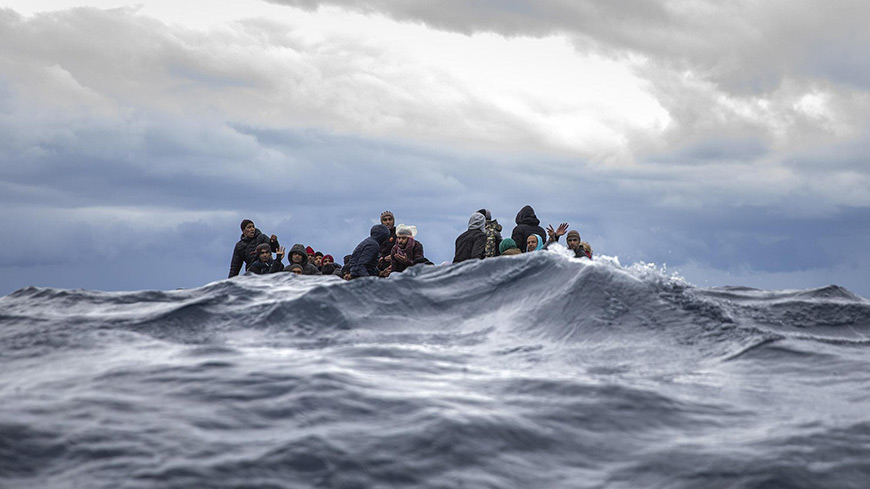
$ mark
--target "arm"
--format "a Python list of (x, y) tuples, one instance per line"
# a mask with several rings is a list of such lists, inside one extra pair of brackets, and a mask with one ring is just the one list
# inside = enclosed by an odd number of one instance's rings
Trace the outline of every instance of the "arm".
[(228, 278), (231, 278), (238, 275), (241, 269), (243, 263), (243, 259), (239, 253), (237, 247), (235, 247), (232, 255), (230, 268)]
[(482, 234), (475, 239), (473, 243), (471, 257), (483, 259), (485, 256), (486, 235)]

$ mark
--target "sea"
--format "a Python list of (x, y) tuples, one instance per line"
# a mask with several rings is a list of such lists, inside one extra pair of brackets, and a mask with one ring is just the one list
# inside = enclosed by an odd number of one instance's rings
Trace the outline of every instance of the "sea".
[(559, 250), (433, 266), (420, 265), (386, 279), (366, 278), (345, 282), (336, 277), (284, 274), (238, 277), (184, 290), (117, 292), (27, 287), (0, 298), (0, 489), (99, 488), (531, 488), (870, 488), (870, 301), (836, 285), (806, 290), (762, 290), (739, 286), (700, 288), (653, 264), (622, 265), (612, 256), (580, 261)]

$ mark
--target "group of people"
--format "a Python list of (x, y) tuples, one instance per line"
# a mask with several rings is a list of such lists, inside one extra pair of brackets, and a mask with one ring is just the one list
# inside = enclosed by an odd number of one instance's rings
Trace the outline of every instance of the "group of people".
[[(331, 255), (322, 253), (302, 244), (294, 244), (287, 255), (288, 265), (284, 265), (285, 248), (281, 246), (276, 235), (267, 235), (258, 230), (252, 220), (246, 219), (241, 222), (242, 235), (234, 248), (228, 277), (238, 276), (244, 265), (246, 274), (266, 274), (284, 272), (308, 275), (337, 275), (347, 280), (368, 276), (386, 277), (418, 264), (434, 264), (425, 257), (422, 243), (416, 239), (416, 226), (396, 225), (393, 212), (385, 211), (380, 216), (380, 223), (371, 228), (370, 235), (359, 243), (350, 255), (345, 255), (343, 266), (339, 267)], [(583, 241), (576, 230), (569, 231), (567, 222), (554, 229), (551, 224), (544, 231), (532, 207), (527, 205), (518, 212), (510, 238), (501, 238), (502, 227), (487, 209), (481, 209), (470, 216), (467, 230), (456, 238), (453, 264), (467, 260), (514, 255), (546, 249), (567, 233), (566, 246), (579, 258), (592, 258), (592, 250), (589, 244)]]

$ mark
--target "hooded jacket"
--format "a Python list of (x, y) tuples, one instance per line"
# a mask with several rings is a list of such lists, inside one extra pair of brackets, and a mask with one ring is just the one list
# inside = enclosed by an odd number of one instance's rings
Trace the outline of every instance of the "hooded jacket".
[(299, 254), (302, 258), (299, 264), (303, 270), (302, 275), (319, 275), (320, 273), (316, 266), (309, 262), (309, 258), (305, 246), (298, 243), (294, 244), (287, 255), (288, 262), (288, 266), (283, 269), (289, 273), (291, 267), (294, 263), (292, 260), (292, 254)]
[(470, 216), (468, 224), (468, 230), (458, 236), (455, 242), (455, 255), (452, 263), (458, 263), (470, 259), (477, 258), (481, 259), (484, 258), (486, 241), (487, 237), (484, 230), (486, 220), (484, 215), (476, 212)]
[(547, 234), (544, 229), (539, 226), (540, 222), (535, 213), (534, 209), (531, 206), (527, 205), (518, 212), (515, 221), (516, 225), (513, 230), (511, 236), (521, 251), (525, 252), (526, 244), (529, 236), (535, 234), (542, 236), (546, 236)]
[(259, 229), (255, 229), (255, 233), (253, 237), (249, 238), (242, 234), (240, 239), (236, 244), (233, 251), (228, 278), (232, 278), (240, 273), (243, 264), (249, 266), (257, 260), (256, 251), (257, 246), (261, 244), (269, 244), (273, 253), (278, 250), (279, 244), (277, 240), (270, 242), (270, 237), (262, 233)]
[(373, 225), (370, 231), (370, 236), (361, 241), (356, 247), (351, 255), (350, 264), (350, 272), (352, 278), (369, 276), (378, 276), (378, 260), (380, 253), (381, 245), (391, 237), (390, 230), (385, 226), (381, 224)]

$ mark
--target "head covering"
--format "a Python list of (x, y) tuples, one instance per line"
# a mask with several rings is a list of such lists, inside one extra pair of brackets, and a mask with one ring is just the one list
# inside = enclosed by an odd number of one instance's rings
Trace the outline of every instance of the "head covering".
[(417, 233), (416, 226), (410, 226), (402, 224), (399, 224), (396, 229), (397, 229), (396, 234), (398, 236), (404, 236), (415, 237)]
[(394, 215), (391, 211), (387, 210), (388, 211), (385, 211), (380, 214), (380, 217), (382, 220), (385, 216), (389, 216), (394, 218), (395, 219)]
[(309, 246), (305, 248), (305, 250), (306, 254), (310, 255), (314, 255), (315, 254), (315, 250), (311, 247)]
[(511, 238), (504, 238), (499, 245), (499, 251), (501, 255), (507, 250), (513, 248), (517, 248), (516, 242)]
[(323, 255), (322, 261), (324, 261), (328, 258), (330, 261), (334, 263), (335, 260), (334, 259), (331, 254), (327, 254)]
[(297, 264), (293, 264), (288, 267), (284, 269), (289, 272), (293, 272), (294, 270), (298, 270), (303, 273), (304, 269), (301, 265)]
[(256, 254), (258, 258), (261, 251), (266, 251), (270, 252), (270, 256), (272, 251), (270, 245), (267, 243), (260, 243), (256, 248)]
[(487, 221), (491, 221), (492, 218), (491, 215), (490, 211), (484, 208), (477, 211), (477, 212), (485, 216), (486, 220)]
[(578, 231), (574, 230), (572, 230), (567, 233), (566, 239), (569, 239), (573, 237), (580, 241), (581, 239)]
[(383, 243), (391, 237), (390, 231), (385, 225), (381, 224), (375, 224), (370, 230), (370, 235), (379, 245)]
[(530, 236), (535, 236), (537, 240), (537, 244), (535, 249), (531, 251), (537, 251), (543, 249), (544, 244), (541, 236), (537, 234), (533, 234)]
[(479, 229), (482, 231), (484, 228), (486, 219), (484, 215), (478, 212), (474, 212), (470, 217), (468, 223), (468, 230), (475, 229)]
[(248, 224), (253, 224), (253, 221), (249, 219), (245, 219), (241, 221), (240, 227), (243, 232), (245, 228)]
[(318, 256), (324, 257), (323, 256), (324, 254), (322, 252), (318, 251), (316, 252), (315, 253), (315, 257)]

